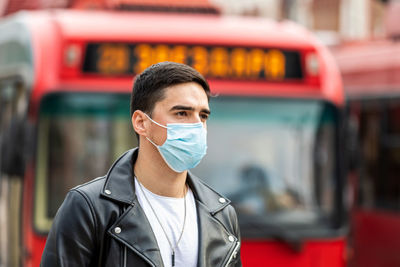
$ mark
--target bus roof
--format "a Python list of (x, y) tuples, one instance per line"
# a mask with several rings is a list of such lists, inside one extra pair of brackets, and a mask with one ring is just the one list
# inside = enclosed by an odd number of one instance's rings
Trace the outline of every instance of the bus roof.
[(371, 96), (375, 95), (400, 94), (400, 43), (389, 40), (377, 40), (365, 42), (346, 44), (333, 51), (343, 78), (343, 83), (345, 88), (345, 92), (348, 96), (367, 95)]
[(104, 11), (57, 10), (52, 12), (42, 11), (28, 13), (31, 18), (29, 28), (42, 27), (42, 22), (54, 23), (59, 27), (60, 33), (64, 38), (79, 38), (87, 40), (129, 40), (140, 38), (148, 40), (156, 37), (159, 42), (166, 41), (198, 43), (210, 43), (210, 39), (215, 44), (224, 44), (228, 43), (233, 45), (242, 44), (249, 46), (263, 46), (267, 45), (291, 48), (309, 48), (315, 44), (308, 31), (291, 22), (276, 22), (271, 20), (259, 18), (227, 17), (215, 15), (205, 15), (162, 13), (151, 13)]

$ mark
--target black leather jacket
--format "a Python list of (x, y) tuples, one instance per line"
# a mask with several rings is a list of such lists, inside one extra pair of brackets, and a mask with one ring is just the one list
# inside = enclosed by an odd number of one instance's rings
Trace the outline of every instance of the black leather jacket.
[[(136, 197), (133, 176), (133, 164), (137, 156), (137, 148), (127, 152), (118, 159), (111, 168), (106, 176), (98, 178), (86, 184), (78, 186), (70, 191), (56, 215), (46, 243), (41, 262), (41, 267), (60, 267), (107, 266), (111, 267), (120, 266), (138, 267), (143, 266), (164, 266), (158, 246), (150, 225)], [(197, 209), (199, 233), (198, 267), (242, 266), (240, 258), (240, 237), (236, 214), (229, 201), (211, 189), (197, 178), (189, 173), (187, 181), (195, 196)]]

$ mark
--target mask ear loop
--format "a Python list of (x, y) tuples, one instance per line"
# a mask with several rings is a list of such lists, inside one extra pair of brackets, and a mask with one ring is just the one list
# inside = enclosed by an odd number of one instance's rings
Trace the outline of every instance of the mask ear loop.
[(145, 138), (158, 149), (158, 145), (157, 145), (147, 137)]
[[(167, 129), (169, 128), (157, 122), (150, 118), (150, 116), (148, 114), (144, 113), (149, 120), (155, 124), (166, 129)], [(146, 139), (158, 149), (159, 146), (155, 144), (155, 143), (146, 136)]]
[(157, 122), (150, 118), (150, 116), (145, 113), (144, 113), (150, 121), (161, 127), (166, 128), (164, 129), (168, 129), (168, 127), (161, 124)]

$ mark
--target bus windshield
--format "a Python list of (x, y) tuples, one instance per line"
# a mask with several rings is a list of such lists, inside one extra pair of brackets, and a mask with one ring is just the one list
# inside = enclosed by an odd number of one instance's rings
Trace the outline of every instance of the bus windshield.
[(261, 98), (220, 97), (211, 100), (210, 105), (212, 113), (208, 122), (208, 151), (202, 162), (193, 170), (194, 174), (202, 178), (212, 187), (232, 201), (236, 209), (245, 237), (255, 231), (254, 235), (260, 237), (260, 232), (254, 229), (265, 228), (268, 235), (277, 230), (272, 225), (279, 226), (287, 224), (297, 228), (307, 226), (312, 228), (325, 222), (325, 227), (333, 214), (335, 206), (336, 146), (337, 112), (333, 106), (322, 101)]
[[(233, 202), (243, 229), (248, 225), (256, 223), (260, 226), (273, 224), (312, 225), (327, 221), (334, 212), (335, 199), (336, 139), (337, 119), (336, 110), (332, 105), (316, 100), (297, 100), (262, 98), (251, 98), (219, 96), (211, 98), (210, 103), (212, 114), (208, 122), (208, 151), (202, 162), (192, 172)], [(46, 233), (50, 228), (53, 217), (69, 189), (96, 177), (105, 175), (114, 160), (125, 151), (136, 146), (137, 142), (129, 117), (129, 102), (130, 98), (129, 94), (83, 93), (57, 93), (46, 96), (41, 103), (39, 117), (34, 224), (38, 231)]]

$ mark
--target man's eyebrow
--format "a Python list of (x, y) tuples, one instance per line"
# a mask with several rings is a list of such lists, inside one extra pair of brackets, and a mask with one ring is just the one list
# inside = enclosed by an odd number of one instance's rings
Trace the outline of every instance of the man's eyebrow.
[(208, 109), (203, 109), (200, 111), (209, 115), (211, 114), (211, 111)]
[[(173, 106), (170, 110), (171, 111), (177, 110), (181, 110), (194, 111), (195, 109), (193, 107), (180, 105), (175, 105), (177, 106)], [(201, 112), (208, 114), (210, 114), (211, 113), (209, 109), (202, 109)]]
[(195, 109), (193, 107), (180, 105), (175, 105), (177, 106), (173, 106), (170, 110), (170, 111), (179, 110), (183, 110), (194, 111)]

